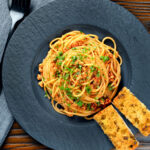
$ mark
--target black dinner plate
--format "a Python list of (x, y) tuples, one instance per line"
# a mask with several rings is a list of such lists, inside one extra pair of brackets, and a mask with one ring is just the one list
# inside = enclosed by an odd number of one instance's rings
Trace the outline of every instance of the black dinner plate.
[[(49, 42), (54, 38), (58, 37), (67, 32), (74, 30), (80, 30), (86, 33), (90, 33), (98, 35), (100, 40), (106, 36), (112, 36), (116, 41), (118, 50), (123, 59), (122, 72), (122, 78), (119, 90), (124, 86), (126, 86), (150, 109), (150, 80), (149, 76), (150, 72), (150, 66), (148, 65), (150, 61), (150, 36), (142, 24), (129, 12), (120, 6), (108, 0), (55, 0), (47, 5), (39, 9), (26, 18), (18, 28), (9, 43), (4, 56), (3, 67), (3, 82), (4, 90), (9, 107), (15, 118), (24, 129), (29, 134), (39, 142), (47, 146), (56, 150), (109, 150), (114, 147), (94, 120), (88, 121), (79, 117), (74, 117), (70, 118), (54, 111), (49, 100), (44, 97), (44, 91), (39, 86), (36, 78), (38, 71), (38, 64), (42, 62), (43, 59), (46, 55), (49, 49)], [(127, 121), (128, 126), (130, 126), (134, 134), (138, 131)]]

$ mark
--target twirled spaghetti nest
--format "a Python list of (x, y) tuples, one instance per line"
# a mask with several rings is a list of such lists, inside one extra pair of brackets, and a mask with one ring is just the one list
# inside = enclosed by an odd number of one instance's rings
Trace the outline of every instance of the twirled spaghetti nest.
[[(56, 111), (67, 116), (71, 116), (75, 115), (84, 117), (88, 119), (88, 117), (97, 112), (103, 107), (110, 103), (117, 90), (121, 77), (121, 67), (122, 60), (116, 49), (116, 44), (113, 38), (109, 37), (105, 37), (101, 42), (98, 38), (98, 36), (91, 34), (85, 34), (79, 31), (73, 31), (68, 33), (67, 33), (61, 37), (57, 38), (50, 42), (50, 49), (46, 57), (40, 65), (39, 63), (39, 70), (40, 74), (38, 74), (37, 79), (41, 81), (39, 81), (39, 85), (44, 88), (46, 95), (51, 101), (52, 105)], [(111, 47), (105, 44), (105, 40), (111, 40), (115, 46)]]

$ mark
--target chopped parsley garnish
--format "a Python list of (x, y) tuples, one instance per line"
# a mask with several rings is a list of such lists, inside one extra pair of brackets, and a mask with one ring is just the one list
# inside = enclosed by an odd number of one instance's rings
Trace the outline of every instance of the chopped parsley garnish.
[(96, 97), (94, 98), (97, 100), (100, 98)]
[(103, 98), (100, 99), (104, 102), (105, 102), (105, 99)]
[(110, 82), (108, 85), (108, 88), (111, 92), (114, 88), (111, 84)]
[(88, 51), (87, 48), (84, 48), (82, 49), (84, 54), (85, 53)]
[(67, 87), (68, 88), (65, 88), (66, 93), (69, 98), (73, 99), (72, 92), (71, 94), (71, 89)]
[(81, 71), (82, 69), (82, 65), (79, 64), (78, 67)]
[(81, 30), (80, 33), (83, 33)]
[(72, 105), (69, 103), (66, 105), (69, 107)]
[(100, 59), (104, 61), (102, 62), (105, 62), (109, 60), (109, 57), (107, 56), (100, 56)]
[(91, 88), (88, 84), (85, 88), (86, 91), (89, 95), (91, 92)]
[(73, 61), (74, 63), (77, 59), (77, 56), (72, 56), (71, 58)]
[(65, 80), (67, 80), (69, 77), (69, 73), (66, 73), (63, 78)]
[(65, 88), (66, 91), (70, 91), (70, 88), (66, 87), (68, 88)]
[(63, 85), (59, 87), (61, 90), (65, 90), (65, 87)]
[(45, 79), (46, 78), (42, 77), (42, 81), (45, 81)]
[(60, 72), (58, 71), (56, 71), (55, 76), (58, 77), (60, 76)]
[(100, 71), (97, 71), (96, 77), (100, 77)]
[(49, 96), (47, 91), (45, 91), (45, 96), (43, 96), (48, 98)]
[(60, 60), (64, 60), (65, 58), (65, 56), (63, 56), (63, 52), (62, 51), (57, 54), (59, 55), (55, 57), (54, 61)]
[(76, 75), (80, 75), (80, 72), (77, 72)]
[(78, 48), (74, 47), (71, 49), (75, 50)]
[(97, 69), (93, 66), (90, 67), (91, 71), (92, 72), (93, 72)]
[(60, 60), (64, 60), (65, 58), (65, 56), (59, 56), (58, 59)]
[(80, 107), (82, 107), (83, 103), (80, 99), (79, 101), (76, 101), (76, 104)]
[(70, 72), (74, 71), (72, 70), (74, 69), (68, 68), (66, 69)]
[(64, 55), (63, 54), (62, 50), (61, 53), (60, 51), (58, 55), (60, 56)]
[(101, 103), (99, 102), (101, 101), (97, 102), (97, 104), (99, 107)]
[(60, 62), (57, 62), (57, 65), (61, 66), (62, 65), (62, 61), (58, 61)]
[(87, 110), (91, 110), (91, 104), (87, 104)]
[(81, 60), (83, 60), (83, 56), (81, 54), (77, 55), (79, 56), (79, 60), (83, 61)]
[(74, 72), (74, 68), (72, 68), (70, 72), (72, 74)]

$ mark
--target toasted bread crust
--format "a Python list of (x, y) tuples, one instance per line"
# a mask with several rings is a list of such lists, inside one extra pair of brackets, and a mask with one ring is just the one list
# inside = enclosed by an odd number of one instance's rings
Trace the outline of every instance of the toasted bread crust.
[(124, 114), (127, 119), (137, 128), (138, 128), (141, 133), (145, 136), (148, 136), (150, 133), (150, 112), (146, 107), (139, 99), (134, 96), (132, 92), (130, 92), (130, 90), (125, 87), (124, 87), (115, 98), (113, 102), (114, 105), (120, 112)]
[(113, 107), (111, 104), (110, 106), (109, 106), (94, 116), (94, 118), (99, 125), (100, 125), (104, 132), (110, 139), (117, 150), (133, 150), (137, 148), (139, 144), (132, 133), (123, 120), (118, 113)]

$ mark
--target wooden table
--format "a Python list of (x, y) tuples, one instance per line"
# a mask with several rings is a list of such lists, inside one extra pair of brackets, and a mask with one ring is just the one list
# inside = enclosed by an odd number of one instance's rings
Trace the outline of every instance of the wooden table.
[[(4, 150), (40, 150), (42, 149), (47, 150), (51, 150), (42, 145), (37, 142), (32, 138), (21, 128), (17, 122), (14, 122), (14, 123), (4, 144), (1, 149)], [(112, 0), (127, 9), (137, 17), (142, 22), (149, 32), (150, 34), (150, 0)], [(150, 150), (150, 146), (149, 148), (146, 150)]]

